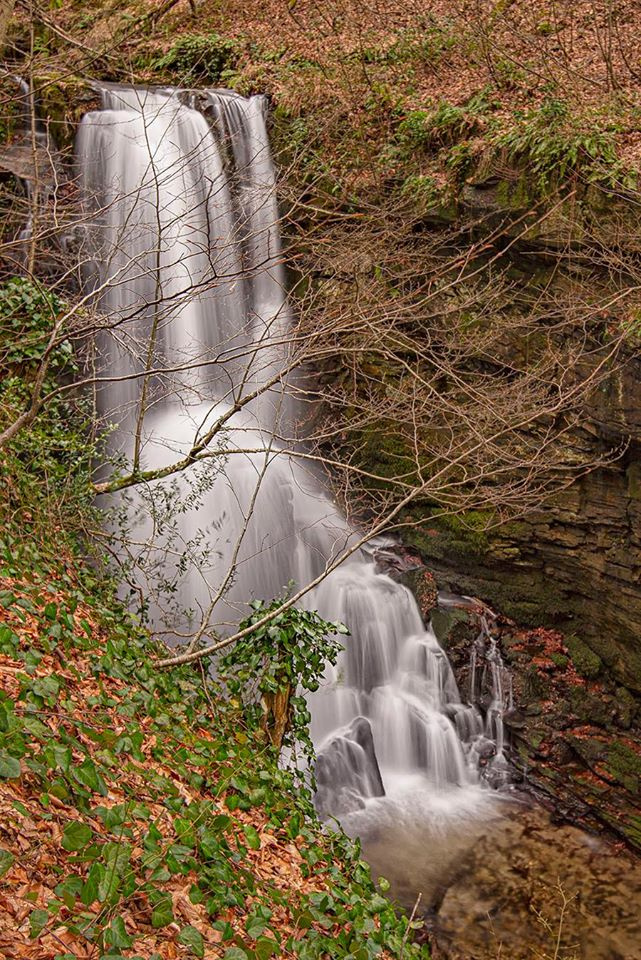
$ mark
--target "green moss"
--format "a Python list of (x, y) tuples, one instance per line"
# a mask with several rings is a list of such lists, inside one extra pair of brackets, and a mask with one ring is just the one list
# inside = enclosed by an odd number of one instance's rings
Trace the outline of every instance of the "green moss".
[(612, 774), (624, 787), (632, 792), (637, 793), (641, 787), (641, 756), (622, 741), (614, 741), (608, 748), (606, 761), (608, 769)]
[(36, 93), (40, 114), (45, 118), (57, 147), (68, 152), (72, 150), (78, 125), (84, 114), (98, 104), (98, 96), (86, 79), (74, 76), (57, 76), (45, 74), (35, 78)]
[(538, 701), (548, 699), (551, 692), (551, 682), (549, 678), (541, 674), (534, 665), (530, 665), (524, 673), (523, 682), (523, 689), (526, 700)]
[(9, 78), (5, 78), (0, 81), (0, 95), (3, 100), (2, 111), (0, 118), (0, 142), (5, 143), (11, 140), (22, 128), (23, 121), (21, 111), (21, 105), (18, 97), (16, 97), (16, 84)]
[(572, 711), (580, 721), (603, 727), (607, 727), (612, 722), (614, 710), (611, 698), (595, 695), (583, 686), (573, 686), (569, 692), (569, 704)]
[(541, 745), (544, 741), (547, 735), (547, 731), (536, 730), (532, 730), (529, 735), (528, 739), (531, 746), (537, 751)]
[(590, 649), (585, 642), (575, 635), (570, 634), (566, 638), (566, 644), (573, 663), (578, 673), (582, 676), (588, 679), (593, 679), (599, 676), (603, 667), (603, 663), (599, 656)]
[(470, 615), (464, 610), (456, 608), (450, 609), (436, 608), (431, 615), (431, 624), (434, 631), (440, 644), (447, 650), (450, 645), (455, 631), (459, 624), (467, 625), (470, 621)]
[(568, 657), (558, 653), (550, 653), (550, 658), (555, 665), (560, 669), (565, 669), (570, 661)]
[(641, 463), (635, 462), (629, 465), (626, 471), (627, 487), (628, 496), (632, 499), (641, 500)]
[(462, 513), (442, 518), (445, 526), (460, 538), (470, 542), (478, 552), (484, 552), (487, 548), (489, 541), (487, 529), (494, 517), (493, 510), (469, 510)]
[(493, 517), (491, 510), (469, 510), (458, 515), (438, 517), (427, 521), (423, 513), (421, 525), (413, 527), (406, 538), (427, 557), (442, 559), (454, 556), (470, 557), (470, 555), (481, 556), (487, 551), (489, 543), (487, 528)]

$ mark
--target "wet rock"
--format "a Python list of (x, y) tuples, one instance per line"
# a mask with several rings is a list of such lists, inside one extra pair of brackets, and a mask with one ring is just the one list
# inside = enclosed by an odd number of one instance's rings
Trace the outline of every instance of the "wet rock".
[(415, 597), (425, 624), (429, 622), (438, 603), (438, 590), (433, 573), (426, 566), (419, 566), (418, 568), (407, 571), (401, 578), (401, 582), (411, 590)]
[[(591, 661), (589, 648), (575, 636), (569, 640), (557, 631), (542, 629), (521, 629), (501, 617), (492, 632), (499, 635), (502, 654), (511, 671), (515, 707), (504, 715), (509, 757), (514, 769), (513, 777), (522, 788), (531, 792), (561, 817), (597, 829), (613, 832), (633, 848), (641, 850), (641, 735), (638, 698), (608, 678), (606, 670)], [(473, 609), (436, 611), (433, 615), (464, 699), (469, 689), (471, 652), (481, 623)]]
[(333, 737), (320, 748), (315, 765), (315, 775), (317, 783), (315, 806), (321, 816), (341, 816), (364, 807), (364, 798), (385, 796), (385, 792), (376, 756), (370, 723), (365, 717), (357, 717), (345, 728)]
[(531, 960), (532, 956), (575, 958), (579, 960), (639, 960), (641, 956), (641, 863), (570, 826), (555, 826), (546, 812), (536, 808), (526, 811), (518, 810), (475, 842), (461, 862), (457, 878), (446, 889), (438, 909), (435, 938), (442, 955), (450, 960), (494, 960), (501, 955), (513, 960)]

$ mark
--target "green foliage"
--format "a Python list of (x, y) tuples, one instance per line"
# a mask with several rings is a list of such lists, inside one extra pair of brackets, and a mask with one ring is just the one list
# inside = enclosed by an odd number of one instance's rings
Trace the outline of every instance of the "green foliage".
[(416, 110), (408, 113), (398, 126), (396, 133), (396, 138), (400, 148), (405, 152), (415, 149), (426, 147), (430, 141), (429, 125), (430, 115), (426, 110)]
[(491, 510), (468, 510), (458, 515), (446, 516), (439, 518), (439, 522), (458, 540), (462, 541), (469, 545), (469, 549), (476, 553), (482, 553), (486, 548), (488, 544), (487, 530), (494, 516)]
[(426, 210), (438, 204), (441, 198), (441, 190), (433, 177), (425, 175), (413, 175), (406, 178), (402, 185), (401, 190), (402, 196), (417, 205), (419, 209)]
[[(349, 633), (344, 625), (324, 621), (317, 613), (290, 607), (237, 642), (221, 660), (220, 670), (230, 693), (242, 702), (247, 725), (252, 731), (265, 730), (275, 746), (300, 747), (308, 761), (313, 760), (314, 752), (309, 733), (310, 717), (305, 698), (297, 692), (318, 690), (327, 663), (335, 664), (342, 647), (336, 635)], [(274, 600), (269, 606), (257, 600), (252, 603), (253, 613), (241, 623), (240, 630), (259, 623), (266, 615), (280, 606), (283, 600)]]
[(185, 35), (180, 37), (164, 56), (154, 62), (154, 68), (172, 73), (183, 83), (218, 83), (222, 81), (226, 72), (233, 70), (238, 58), (237, 43), (214, 32), (202, 35)]
[(614, 132), (602, 130), (594, 124), (588, 124), (572, 116), (567, 102), (556, 99), (547, 99), (539, 109), (515, 113), (514, 123), (510, 128), (495, 139), (495, 146), (505, 151), (512, 160), (525, 167), (531, 176), (540, 195), (559, 185), (573, 175), (580, 173), (585, 179), (615, 184), (619, 179)]
[(468, 101), (465, 106), (456, 106), (446, 101), (441, 101), (435, 110), (430, 112), (422, 110), (411, 111), (398, 125), (395, 137), (398, 151), (401, 158), (409, 158), (414, 151), (426, 151), (451, 146), (464, 138), (468, 138), (478, 130), (481, 116), (496, 105), (487, 96), (487, 91), (483, 90)]
[(61, 540), (81, 528), (92, 509), (90, 474), (93, 445), (88, 439), (90, 412), (87, 402), (70, 391), (55, 393), (62, 384), (69, 383), (78, 371), (71, 341), (62, 334), (56, 342), (50, 344), (53, 327), (67, 306), (55, 293), (25, 278), (15, 277), (0, 284), (0, 431), (12, 423), (30, 404), (36, 378), (46, 357), (48, 366), (42, 387), (43, 396), (54, 394), (32, 423), (17, 434), (4, 450), (2, 468), (5, 479), (0, 487), (0, 516), (29, 524), (34, 536), (61, 544)]
[(627, 744), (620, 741), (615, 741), (608, 747), (607, 758), (607, 766), (617, 779), (621, 783), (628, 789), (637, 794), (641, 786), (641, 755)]
[(451, 172), (458, 183), (462, 183), (474, 167), (476, 156), (474, 148), (469, 141), (463, 141), (454, 145), (450, 150), (446, 159), (446, 166)]
[[(0, 367), (4, 374), (33, 372), (43, 357), (52, 327), (65, 307), (57, 295), (24, 277), (13, 277), (0, 285)], [(68, 340), (64, 340), (56, 348), (51, 357), (50, 367), (52, 374), (72, 364), (72, 349)]]
[[(293, 771), (279, 768), (277, 751), (269, 749), (213, 680), (206, 681), (190, 665), (162, 673), (151, 659), (159, 650), (89, 569), (78, 566), (71, 575), (16, 538), (0, 546), (0, 575), (13, 583), (0, 597), (4, 610), (35, 618), (37, 640), (22, 639), (7, 629), (0, 641), (23, 666), (24, 678), (17, 701), (0, 692), (0, 748), (29, 771), (31, 803), (39, 803), (43, 824), (50, 815), (49, 797), (56, 797), (70, 810), (62, 834), (59, 882), (46, 910), (32, 912), (31, 929), (35, 939), (49, 927), (64, 904), (68, 929), (81, 931), (101, 954), (114, 955), (135, 945), (135, 936), (123, 920), (133, 897), (149, 906), (148, 922), (159, 930), (176, 921), (166, 883), (173, 877), (192, 877), (191, 902), (204, 904), (212, 926), (220, 932), (227, 956), (256, 960), (288, 954), (304, 958), (372, 958), (386, 951), (390, 956), (427, 957), (426, 948), (412, 944), (408, 919), (397, 915), (391, 903), (377, 892), (356, 843), (319, 825), (309, 793)], [(322, 672), (322, 656), (337, 654), (338, 644), (326, 631), (336, 629), (311, 613), (291, 611), (277, 622), (271, 636), (265, 632), (258, 681), (267, 691), (281, 688), (277, 662), (290, 680), (313, 688)], [(294, 887), (286, 892), (264, 880), (259, 893), (251, 858), (261, 845), (261, 835), (244, 813), (257, 807), (257, 818), (284, 844), (294, 841), (301, 855), (303, 875), (322, 879), (323, 891), (306, 893)], [(88, 663), (95, 693), (86, 705), (92, 717), (73, 705), (74, 677), (80, 663)], [(192, 957), (204, 956), (203, 936), (194, 926), (181, 927), (176, 939)], [(48, 652), (62, 674), (36, 676), (31, 665)], [(292, 912), (298, 937), (284, 934), (278, 917), (284, 907)], [(244, 928), (236, 933), (226, 918), (231, 907), (244, 916)], [(50, 725), (51, 701), (62, 704), (64, 723)], [(0, 873), (11, 870), (14, 854), (0, 849)], [(249, 669), (256, 634), (247, 640), (242, 669)], [(101, 783), (123, 801), (106, 808)], [(258, 619), (269, 607), (257, 605), (248, 619)], [(160, 805), (164, 812), (161, 821), (152, 818), (149, 810)], [(97, 627), (81, 620), (88, 609)], [(304, 662), (304, 643), (311, 651), (310, 664)], [(139, 751), (145, 737), (154, 748)]]
[(367, 64), (385, 64), (389, 65), (418, 63), (435, 64), (457, 43), (457, 36), (453, 24), (449, 21), (430, 17), (429, 22), (416, 29), (409, 29), (398, 32), (396, 40), (386, 48), (366, 47), (351, 55)]

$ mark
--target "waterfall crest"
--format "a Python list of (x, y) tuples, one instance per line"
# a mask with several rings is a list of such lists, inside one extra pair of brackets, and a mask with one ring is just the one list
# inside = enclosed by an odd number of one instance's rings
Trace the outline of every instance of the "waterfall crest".
[[(251, 598), (272, 599), (291, 581), (302, 586), (320, 574), (357, 537), (316, 478), (295, 457), (282, 453), (279, 438), (292, 417), (292, 402), (287, 390), (289, 312), (279, 230), (275, 182), (262, 97), (242, 98), (227, 91), (150, 90), (107, 85), (102, 89), (103, 109), (85, 115), (78, 137), (77, 158), (89, 221), (85, 274), (109, 322), (96, 339), (100, 413), (112, 425), (111, 453), (146, 468), (163, 466), (186, 452), (217, 420), (235, 410), (216, 440), (218, 456), (203, 473), (196, 466), (173, 481), (155, 481), (150, 487), (173, 504), (164, 525), (135, 494), (128, 507), (133, 538), (151, 573), (138, 584), (150, 597), (151, 620), (160, 631), (168, 612), (157, 596), (160, 583), (170, 583), (177, 605), (198, 614), (211, 605), (219, 633), (234, 626)], [(313, 737), (318, 749), (319, 806), (327, 814), (348, 811), (389, 790), (396, 778), (417, 773), (432, 790), (473, 788), (480, 782), (478, 739), (496, 735), (497, 723), (488, 730), (476, 706), (462, 703), (451, 667), (431, 628), (424, 625), (411, 592), (378, 569), (370, 554), (361, 548), (305, 598), (324, 618), (346, 622), (351, 632), (337, 667), (328, 669), (323, 688), (310, 697)], [(273, 386), (250, 403), (244, 401), (269, 383)]]

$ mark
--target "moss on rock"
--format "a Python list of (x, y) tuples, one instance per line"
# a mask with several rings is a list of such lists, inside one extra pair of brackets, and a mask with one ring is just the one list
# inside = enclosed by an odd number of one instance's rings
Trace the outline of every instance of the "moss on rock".
[(566, 644), (573, 663), (578, 673), (582, 676), (588, 679), (594, 679), (599, 676), (603, 667), (603, 663), (601, 659), (585, 642), (575, 635), (570, 635), (566, 637)]

